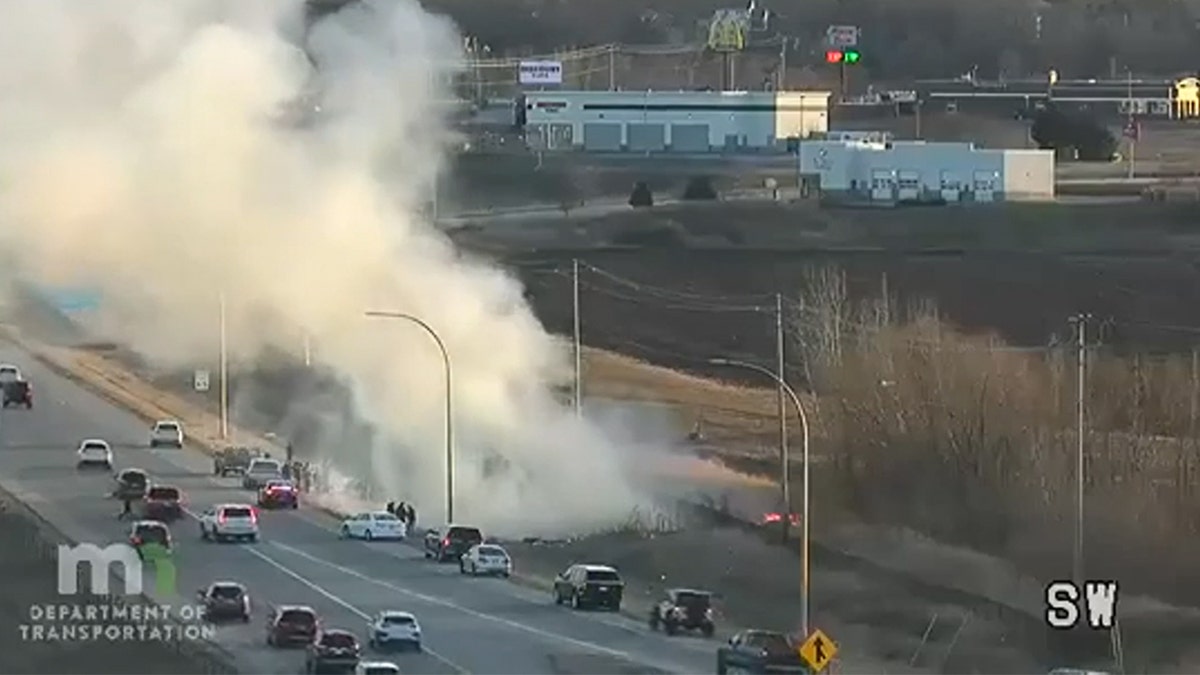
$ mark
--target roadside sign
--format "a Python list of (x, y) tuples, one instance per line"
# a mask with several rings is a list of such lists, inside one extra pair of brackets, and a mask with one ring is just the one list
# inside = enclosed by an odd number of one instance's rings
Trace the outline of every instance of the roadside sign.
[(519, 66), (519, 83), (532, 85), (563, 84), (563, 69), (561, 61), (520, 61)]
[(851, 25), (830, 25), (826, 32), (826, 41), (828, 46), (837, 49), (858, 46), (860, 35), (860, 27)]
[(194, 389), (199, 392), (207, 392), (210, 387), (210, 374), (208, 370), (198, 369), (194, 373), (194, 379), (193, 381)]
[(825, 669), (838, 653), (838, 646), (819, 629), (815, 629), (799, 649), (799, 654), (809, 665), (815, 673), (819, 673)]

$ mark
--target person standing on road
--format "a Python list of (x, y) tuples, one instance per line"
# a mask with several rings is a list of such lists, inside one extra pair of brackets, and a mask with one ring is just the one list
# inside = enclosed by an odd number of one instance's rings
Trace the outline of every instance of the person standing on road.
[(404, 519), (408, 530), (412, 530), (415, 528), (416, 518), (416, 513), (415, 508), (411, 505), (406, 505), (406, 509)]
[(132, 503), (130, 499), (126, 497), (122, 497), (122, 511), (119, 515), (119, 519), (123, 519), (132, 515)]

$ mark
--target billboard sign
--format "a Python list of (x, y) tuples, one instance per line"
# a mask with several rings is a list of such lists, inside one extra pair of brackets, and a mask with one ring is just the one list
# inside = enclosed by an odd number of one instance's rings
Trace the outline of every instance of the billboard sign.
[(859, 42), (860, 34), (860, 29), (858, 26), (846, 25), (832, 25), (828, 27), (826, 34), (826, 41), (828, 46), (835, 49), (839, 49), (857, 47)]
[(563, 69), (561, 61), (520, 61), (519, 66), (519, 83), (525, 85), (533, 85), (562, 84), (563, 78)]

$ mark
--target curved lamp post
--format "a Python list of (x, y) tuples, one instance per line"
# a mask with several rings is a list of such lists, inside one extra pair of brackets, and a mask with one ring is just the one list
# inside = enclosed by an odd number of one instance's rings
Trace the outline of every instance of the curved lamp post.
[(454, 487), (453, 418), (453, 398), (451, 362), (446, 346), (438, 333), (425, 321), (413, 315), (399, 312), (385, 311), (366, 311), (366, 316), (374, 318), (383, 318), (404, 320), (416, 325), (425, 331), (437, 345), (443, 360), (445, 385), (445, 436), (446, 504), (447, 523), (453, 523)]
[[(764, 367), (743, 361), (724, 358), (711, 358), (709, 364), (739, 368), (756, 372), (769, 378), (784, 390), (794, 405), (802, 426), (803, 460), (802, 552), (802, 613), (801, 618), (802, 630), (806, 639), (809, 635), (810, 573), (810, 484), (809, 421), (799, 397), (792, 387), (777, 374)], [(788, 473), (789, 461), (784, 444), (784, 467), (781, 478), (785, 488), (790, 480)], [(786, 503), (784, 518), (791, 519), (791, 505)]]

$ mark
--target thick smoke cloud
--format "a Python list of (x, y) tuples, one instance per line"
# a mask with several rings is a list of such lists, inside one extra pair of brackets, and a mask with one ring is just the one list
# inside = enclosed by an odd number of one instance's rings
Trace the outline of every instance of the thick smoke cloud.
[(587, 527), (627, 516), (636, 501), (613, 442), (560, 408), (547, 392), (568, 375), (563, 346), (542, 330), (509, 274), (464, 257), (417, 215), (450, 141), (441, 110), (462, 44), (453, 26), (409, 1), (367, 2), (321, 20), (307, 32), (307, 50), (299, 47), (304, 30), (304, 3), (294, 0), (5, 0), (0, 11), (0, 231), (25, 276), (41, 283), (90, 284), (105, 293), (104, 325), (118, 339), (165, 366), (192, 367), (217, 353), (219, 297), (224, 297), (232, 357), (249, 362), (269, 348), (297, 354), (307, 333), (321, 363), (352, 386), (358, 413), (382, 430), (368, 448), (324, 448), (326, 458), (369, 453), (376, 479), (424, 506), (428, 520), (439, 516), (443, 499), (443, 371), (432, 340), (411, 324), (365, 319), (368, 307), (418, 315), (441, 332), (454, 363), (460, 519), (472, 519), (496, 530), (546, 532)]

